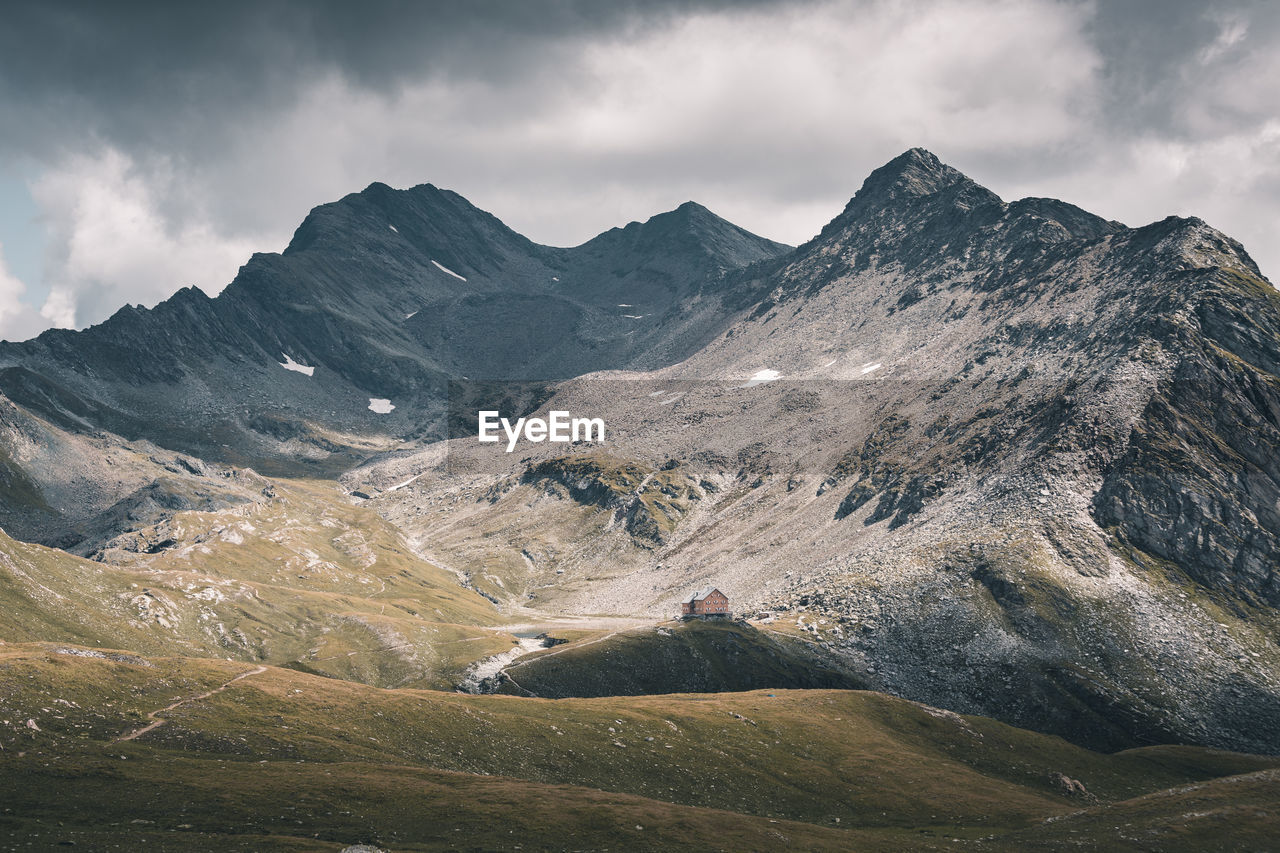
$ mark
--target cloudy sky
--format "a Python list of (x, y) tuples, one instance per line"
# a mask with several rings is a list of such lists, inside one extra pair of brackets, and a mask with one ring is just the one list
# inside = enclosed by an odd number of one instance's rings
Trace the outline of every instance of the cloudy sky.
[(253, 251), (280, 251), (309, 208), (380, 180), (401, 187), (427, 182), (456, 190), (536, 241), (565, 246), (693, 199), (759, 234), (794, 243), (804, 241), (840, 210), (869, 171), (909, 147), (922, 145), (1006, 198), (1054, 195), (1134, 226), (1174, 213), (1198, 215), (1244, 242), (1269, 277), (1280, 278), (1280, 4), (1242, 0), (1185, 3), (1172, 0), (797, 0), (793, 2), (532, 0), (454, 2), (281, 0), (209, 3), (9, 1), (0, 39), (0, 337), (20, 340), (53, 325), (81, 327), (102, 320), (125, 302), (152, 305), (188, 283), (216, 294)]

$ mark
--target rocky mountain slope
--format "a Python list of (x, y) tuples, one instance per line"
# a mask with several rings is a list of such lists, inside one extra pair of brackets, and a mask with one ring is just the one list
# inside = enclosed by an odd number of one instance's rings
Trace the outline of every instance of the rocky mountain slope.
[(555, 610), (671, 613), (680, 594), (709, 582), (721, 586), (738, 608), (782, 610), (887, 691), (952, 708), (993, 715), (1104, 747), (1175, 740), (1276, 751), (1280, 745), (1280, 651), (1276, 646), (1280, 478), (1280, 300), (1241, 247), (1196, 219), (1172, 219), (1132, 229), (1049, 199), (1008, 203), (918, 149), (876, 170), (843, 213), (809, 244), (731, 275), (743, 311), (722, 335), (681, 363), (655, 372), (600, 374), (560, 385), (546, 407), (591, 412), (612, 428), (607, 451), (525, 444), (513, 455), (456, 438), (446, 454), (392, 459), (348, 474), (350, 483), (413, 479), (407, 487), (375, 498), (378, 509), (439, 560), (488, 578), (490, 594)]
[[(442, 435), (451, 379), (560, 379), (608, 367), (653, 367), (679, 360), (721, 329), (729, 315), (722, 292), (726, 272), (788, 248), (748, 233), (691, 202), (646, 221), (611, 230), (574, 249), (537, 246), (455, 194), (426, 184), (403, 192), (375, 183), (364, 191), (312, 211), (282, 254), (256, 254), (216, 299), (188, 287), (151, 310), (127, 305), (105, 323), (80, 332), (53, 330), (24, 343), (0, 343), (0, 525), (24, 538), (89, 550), (98, 531), (97, 517), (147, 500), (139, 491), (165, 475), (155, 466), (122, 477), (115, 456), (148, 457), (155, 448), (270, 474), (331, 476), (381, 450)], [(177, 507), (201, 506), (178, 494), (159, 497)]]

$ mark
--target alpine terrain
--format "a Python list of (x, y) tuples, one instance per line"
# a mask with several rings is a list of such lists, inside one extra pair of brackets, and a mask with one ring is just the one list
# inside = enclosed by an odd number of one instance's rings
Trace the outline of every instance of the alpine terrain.
[[(619, 849), (836, 850), (1265, 849), (1280, 827), (1280, 296), (1239, 243), (1194, 217), (1129, 227), (1050, 198), (1007, 202), (920, 148), (879, 167), (819, 235), (795, 249), (749, 233), (693, 202), (565, 249), (534, 244), (454, 193), (428, 185), (397, 191), (380, 183), (310, 212), (283, 253), (254, 255), (216, 298), (187, 287), (152, 309), (127, 305), (101, 325), (0, 347), (0, 848), (251, 850)], [(603, 436), (477, 440), (483, 410), (514, 422), (563, 412), (602, 423)], [(677, 619), (691, 592), (712, 587), (727, 595), (733, 617)]]

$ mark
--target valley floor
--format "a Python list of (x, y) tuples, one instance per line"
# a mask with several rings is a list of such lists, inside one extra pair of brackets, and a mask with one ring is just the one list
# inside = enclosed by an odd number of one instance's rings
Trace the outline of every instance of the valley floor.
[(967, 717), (867, 691), (814, 689), (562, 699), (385, 689), (273, 667), (193, 658), (150, 658), (73, 646), (29, 643), (0, 645), (0, 849), (337, 851), (361, 843), (389, 850), (1043, 850), (1064, 849), (1203, 850), (1265, 849), (1279, 826), (1280, 760), (1190, 747), (1152, 747), (1105, 755), (979, 717)]

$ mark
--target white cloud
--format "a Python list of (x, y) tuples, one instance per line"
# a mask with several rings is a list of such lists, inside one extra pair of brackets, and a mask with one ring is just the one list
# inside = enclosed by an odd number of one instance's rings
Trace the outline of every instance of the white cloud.
[(27, 289), (25, 283), (12, 274), (5, 261), (3, 245), (0, 245), (0, 340), (22, 340), (41, 330), (45, 326), (40, 321), (39, 315), (23, 300)]
[(1240, 13), (1229, 13), (1211, 10), (1210, 16), (1218, 26), (1218, 34), (1212, 42), (1200, 50), (1198, 57), (1200, 63), (1206, 65), (1213, 62), (1228, 52), (1246, 38), (1249, 28), (1249, 23)]
[(1143, 225), (1169, 215), (1198, 216), (1243, 244), (1265, 274), (1273, 277), (1280, 268), (1280, 254), (1274, 240), (1280, 229), (1280, 212), (1274, 203), (1280, 187), (1280, 117), (1254, 128), (1203, 140), (1180, 139), (1149, 135), (1130, 140), (1115, 140), (1114, 148), (1082, 168), (1055, 177), (1013, 186), (1014, 194), (1047, 193), (1062, 196), (1101, 215), (1120, 220), (1131, 226)]
[(41, 312), (49, 323), (64, 327), (78, 327), (104, 319), (126, 302), (156, 303), (181, 287), (193, 284), (212, 294), (218, 293), (253, 250), (254, 241), (223, 231), (203, 217), (203, 199), (182, 197), (186, 188), (166, 162), (153, 162), (145, 173), (137, 169), (126, 154), (108, 147), (93, 156), (76, 155), (41, 176), (32, 186), (33, 198), (51, 227), (51, 253), (45, 264), (50, 291)]
[(1093, 89), (1098, 59), (1083, 34), (1084, 18), (1068, 7), (1049, 3), (970, 0), (955, 3), (831, 4), (813, 10), (756, 12), (727, 19), (710, 13), (691, 17), (637, 41), (594, 44), (584, 55), (590, 77), (600, 81), (592, 99), (570, 112), (568, 130), (589, 148), (620, 151), (639, 156), (671, 148), (683, 150), (689, 142), (832, 155), (870, 138), (901, 148), (929, 136), (955, 147), (1040, 145), (1060, 140), (1077, 125), (1076, 113)]
[(1238, 13), (1210, 15), (1218, 30), (1211, 41), (1186, 56), (1168, 77), (1152, 85), (1170, 102), (1165, 122), (1147, 128), (1101, 124), (1090, 128), (1077, 156), (1058, 169), (1046, 169), (994, 188), (1014, 194), (1056, 195), (1105, 216), (1137, 227), (1170, 215), (1196, 216), (1241, 242), (1273, 282), (1280, 276), (1280, 246), (1274, 238), (1280, 231), (1280, 103), (1275, 96), (1275, 80), (1280, 79), (1280, 54), (1271, 43), (1250, 38), (1250, 22)]
[(634, 40), (592, 44), (583, 57), (589, 89), (580, 98), (530, 130), (525, 138), (570, 148), (579, 162), (600, 162), (602, 173), (648, 170), (640, 184), (692, 196), (747, 227), (792, 243), (808, 238), (837, 213), (869, 171), (912, 145), (932, 147), (946, 159), (963, 161), (966, 154), (1023, 152), (1065, 144), (1094, 119), (1100, 60), (1086, 38), (1084, 8), (1053, 3), (965, 0), (951, 3), (838, 3), (733, 16), (705, 14), (678, 20), (669, 29)]

